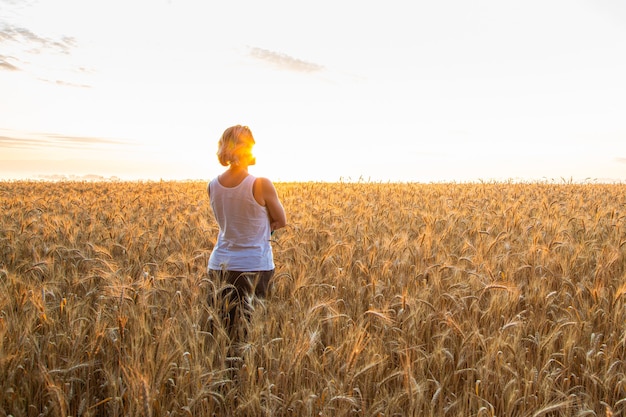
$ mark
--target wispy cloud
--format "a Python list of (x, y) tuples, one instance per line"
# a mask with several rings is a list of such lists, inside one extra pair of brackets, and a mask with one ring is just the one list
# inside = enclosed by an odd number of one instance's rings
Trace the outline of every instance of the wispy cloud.
[(323, 71), (325, 67), (321, 65), (296, 58), (289, 55), (256, 47), (250, 47), (249, 50), (250, 56), (261, 61), (272, 64), (278, 68), (283, 70), (299, 72), (307, 72), (307, 73)]
[(133, 142), (124, 140), (94, 137), (85, 137), (50, 134), (42, 133), (44, 134), (15, 134), (4, 132), (0, 136), (0, 148), (25, 149), (47, 149), (51, 148), (64, 149), (86, 149), (104, 145), (108, 146), (133, 145)]
[(52, 80), (42, 79), (42, 81), (43, 81), (56, 84), (61, 86), (65, 86), (83, 88), (90, 88), (93, 86), (86, 84), (82, 84), (76, 83), (60, 80)]
[[(26, 28), (12, 25), (4, 22), (0, 22), (0, 44), (5, 49), (10, 49), (17, 50), (23, 54), (32, 54), (36, 55), (46, 53), (69, 54), (76, 45), (76, 40), (72, 37), (64, 36), (56, 38), (41, 36)], [(24, 69), (20, 65), (20, 61), (12, 56), (4, 55), (0, 55), (0, 69), (16, 71)]]
[(615, 159), (617, 162), (626, 164), (626, 157), (616, 157)]
[(44, 37), (38, 35), (28, 29), (4, 24), (0, 32), (0, 40), (7, 42), (14, 42), (29, 46), (28, 50), (32, 52), (38, 53), (45, 49), (55, 52), (67, 54), (74, 47), (76, 42), (74, 38), (65, 36), (57, 39)]
[(13, 60), (10, 56), (0, 55), (0, 70), (18, 71), (18, 67), (14, 65), (8, 61)]
[[(42, 68), (37, 64), (39, 61), (38, 57), (44, 55), (70, 56), (77, 45), (76, 38), (69, 36), (60, 36), (52, 37), (39, 34), (25, 27), (14, 25), (0, 18), (0, 48), (3, 52), (0, 56), (0, 70), (29, 73), (41, 81), (53, 84), (75, 87), (91, 87), (85, 84), (67, 81), (63, 79), (52, 79), (41, 77)], [(69, 69), (71, 78), (76, 71), (69, 68), (64, 68), (65, 64), (60, 67), (61, 73), (61, 78), (65, 78)], [(17, 4), (3, 0), (4, 4), (13, 5)], [(50, 72), (47, 64), (45, 72)]]

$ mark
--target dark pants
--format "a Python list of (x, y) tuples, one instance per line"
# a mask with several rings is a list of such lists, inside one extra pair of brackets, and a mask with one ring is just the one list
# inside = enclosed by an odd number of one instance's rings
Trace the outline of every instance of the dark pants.
[[(213, 270), (209, 270), (210, 278), (215, 284), (217, 291), (215, 294), (210, 294), (208, 301), (210, 307), (217, 307), (221, 310), (223, 323), (231, 339), (235, 341), (245, 337), (247, 323), (249, 320), (251, 312), (250, 298), (254, 295), (259, 298), (264, 298), (268, 293), (271, 279), (274, 274), (274, 270), (264, 271), (252, 271), (248, 272)], [(244, 319), (246, 323), (240, 323)]]

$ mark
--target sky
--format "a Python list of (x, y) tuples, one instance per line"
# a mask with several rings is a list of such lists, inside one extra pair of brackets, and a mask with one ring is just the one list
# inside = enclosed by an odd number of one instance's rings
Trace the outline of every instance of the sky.
[(0, 179), (93, 175), (129, 179), (210, 179), (222, 171), (216, 156), (218, 138), (227, 127), (238, 124), (249, 126), (255, 136), (257, 163), (249, 172), (278, 181), (466, 182), (471, 181), (626, 181), (626, 2), (619, 0), (444, 0), (440, 1), (296, 0), (239, 0), (224, 2), (197, 0), (0, 0)]

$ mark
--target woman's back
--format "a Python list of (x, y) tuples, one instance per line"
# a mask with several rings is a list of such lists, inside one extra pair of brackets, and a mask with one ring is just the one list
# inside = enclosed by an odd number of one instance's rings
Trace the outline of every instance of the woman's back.
[(248, 271), (269, 270), (274, 268), (272, 249), (270, 242), (271, 231), (269, 217), (266, 207), (261, 206), (254, 195), (254, 186), (256, 178), (250, 174), (237, 178), (233, 177), (225, 179), (221, 176), (211, 181), (208, 187), (211, 205), (220, 230), (217, 241), (209, 260), (209, 268), (219, 270)]

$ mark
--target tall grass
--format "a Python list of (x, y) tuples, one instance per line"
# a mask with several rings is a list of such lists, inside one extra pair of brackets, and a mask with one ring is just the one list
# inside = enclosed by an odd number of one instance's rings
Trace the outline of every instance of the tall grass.
[(426, 415), (515, 416), (626, 415), (626, 189), (624, 185), (483, 183), (479, 184), (276, 183), (289, 218), (289, 227), (278, 232), (273, 244), (277, 266), (272, 295), (256, 302), (245, 342), (232, 349), (220, 320), (221, 313), (207, 303), (221, 284), (209, 281), (205, 268), (217, 231), (206, 196), (205, 182), (88, 183), (0, 182), (0, 416), (213, 416), (409, 416)]

